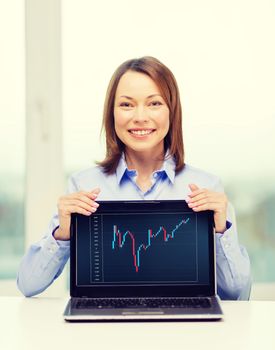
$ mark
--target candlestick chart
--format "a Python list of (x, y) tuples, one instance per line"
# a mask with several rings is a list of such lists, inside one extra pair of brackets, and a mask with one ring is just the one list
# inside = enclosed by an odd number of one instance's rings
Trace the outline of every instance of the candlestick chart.
[(147, 231), (148, 232), (147, 237), (147, 243), (141, 243), (137, 248), (136, 239), (133, 233), (128, 230), (123, 234), (115, 224), (113, 227), (113, 234), (112, 249), (115, 250), (116, 244), (119, 248), (123, 248), (128, 237), (131, 241), (131, 247), (133, 258), (133, 264), (137, 273), (139, 271), (140, 263), (140, 256), (142, 251), (147, 251), (150, 247), (156, 237), (157, 238), (160, 234), (163, 234), (163, 242), (169, 242), (169, 240), (174, 239), (176, 233), (181, 226), (187, 224), (191, 218), (187, 217), (187, 219), (182, 219), (172, 230), (170, 234), (163, 226), (160, 226), (156, 233), (153, 233), (153, 231), (150, 227)]
[(197, 281), (197, 246), (196, 215), (193, 213), (187, 213), (184, 215), (177, 213), (171, 213), (167, 214), (153, 213), (151, 214), (139, 214), (105, 215), (98, 218), (94, 217), (93, 236), (91, 240), (92, 260), (92, 279), (100, 281), (110, 281), (113, 283), (149, 282), (178, 281), (178, 280)]

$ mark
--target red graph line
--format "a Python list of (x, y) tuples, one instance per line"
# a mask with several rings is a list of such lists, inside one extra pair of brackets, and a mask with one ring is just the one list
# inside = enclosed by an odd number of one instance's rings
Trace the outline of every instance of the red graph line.
[(114, 225), (114, 237), (112, 243), (112, 249), (115, 249), (115, 243), (117, 236), (118, 238), (118, 245), (121, 249), (124, 245), (126, 237), (128, 234), (130, 236), (132, 243), (132, 251), (134, 266), (137, 273), (139, 271), (140, 261), (139, 256), (140, 258), (140, 252), (142, 248), (145, 251), (150, 247), (151, 243), (151, 238), (155, 238), (159, 235), (162, 230), (163, 232), (163, 239), (166, 243), (169, 239), (173, 239), (175, 231), (183, 224), (185, 224), (189, 221), (189, 217), (187, 220), (182, 220), (176, 227), (172, 232), (172, 234), (167, 234), (167, 233), (166, 229), (162, 226), (160, 228), (155, 234), (152, 233), (152, 229), (148, 229), (148, 242), (146, 246), (143, 242), (140, 246), (139, 246), (137, 250), (136, 249), (135, 237), (134, 236), (129, 230), (124, 233), (124, 235), (120, 232), (116, 225)]

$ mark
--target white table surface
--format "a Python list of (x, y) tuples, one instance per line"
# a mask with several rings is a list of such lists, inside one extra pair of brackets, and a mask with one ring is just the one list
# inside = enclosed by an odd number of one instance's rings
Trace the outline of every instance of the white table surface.
[(75, 349), (108, 349), (112, 350), (153, 349), (164, 350), (184, 349), (189, 350), (196, 349), (205, 350), (209, 349), (230, 350), (256, 349), (261, 350), (275, 350), (275, 302), (262, 301), (238, 302), (221, 302), (225, 315), (225, 320), (216, 322), (179, 322), (115, 323), (68, 323), (63, 320), (62, 314), (68, 299), (5, 297), (0, 297), (1, 314), (0, 323), (0, 350), (26, 349), (30, 350)]

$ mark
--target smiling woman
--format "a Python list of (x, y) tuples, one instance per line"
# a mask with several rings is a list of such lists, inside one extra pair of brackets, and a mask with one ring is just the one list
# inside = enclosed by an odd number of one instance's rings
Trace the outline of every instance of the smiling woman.
[(102, 128), (106, 130), (106, 158), (96, 166), (72, 175), (69, 181), (68, 194), (58, 200), (58, 211), (51, 220), (47, 233), (43, 239), (31, 247), (23, 259), (18, 274), (18, 287), (25, 295), (29, 296), (42, 292), (60, 275), (69, 257), (69, 248), (71, 213), (77, 213), (89, 216), (96, 212), (99, 205), (96, 200), (172, 200), (177, 199), (186, 200), (190, 208), (196, 212), (210, 210), (214, 211), (218, 294), (223, 299), (238, 299), (247, 298), (250, 288), (250, 265), (248, 255), (245, 248), (239, 245), (234, 213), (228, 209), (227, 198), (217, 177), (188, 165), (184, 161), (180, 98), (175, 78), (169, 69), (154, 57), (145, 57), (129, 60), (121, 64), (114, 74), (107, 90)]
[[(149, 158), (162, 161), (164, 156), (169, 148), (170, 155), (176, 160), (176, 172), (183, 168), (184, 160), (184, 154), (182, 134), (182, 115), (179, 91), (174, 75), (168, 68), (155, 58), (149, 56), (138, 59), (129, 60), (120, 65), (113, 75), (108, 88), (105, 103), (103, 122), (103, 128), (106, 132), (106, 144), (107, 154), (105, 160), (99, 163), (104, 169), (105, 172), (110, 174), (115, 171), (123, 151), (128, 156), (129, 162), (133, 154), (130, 147), (128, 147), (127, 140), (136, 151), (146, 151)], [(141, 168), (144, 168), (144, 161)]]

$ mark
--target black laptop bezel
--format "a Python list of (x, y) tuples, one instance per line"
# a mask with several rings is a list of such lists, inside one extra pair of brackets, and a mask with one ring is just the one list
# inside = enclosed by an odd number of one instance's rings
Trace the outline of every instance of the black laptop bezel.
[[(149, 297), (165, 297), (212, 296), (216, 294), (215, 281), (215, 248), (213, 218), (213, 211), (204, 211), (204, 215), (207, 214), (208, 224), (209, 254), (209, 284), (205, 285), (177, 285), (169, 286), (165, 285), (149, 286), (96, 286), (78, 286), (76, 279), (76, 248), (75, 225), (75, 220), (77, 216), (83, 216), (80, 214), (72, 214), (70, 233), (70, 293), (71, 297), (86, 298), (114, 297)], [(100, 204), (98, 212), (104, 210), (104, 208), (108, 207), (108, 211), (115, 203), (116, 209), (120, 207), (123, 211), (123, 206), (136, 205), (141, 205), (138, 209), (143, 208), (144, 211), (148, 211), (148, 207), (153, 204), (157, 204), (160, 209), (167, 210), (172, 207), (182, 206), (184, 211), (192, 211), (184, 200), (171, 200), (145, 201), (139, 200), (141, 201), (96, 201)], [(197, 214), (200, 215), (199, 211)]]

